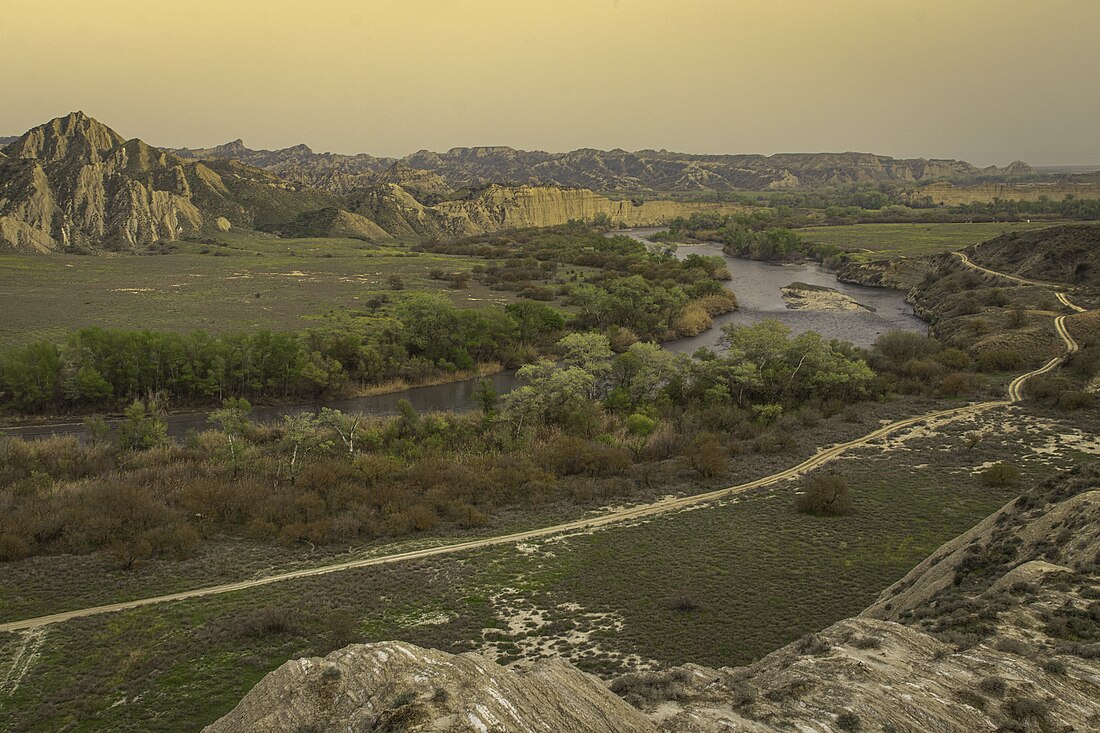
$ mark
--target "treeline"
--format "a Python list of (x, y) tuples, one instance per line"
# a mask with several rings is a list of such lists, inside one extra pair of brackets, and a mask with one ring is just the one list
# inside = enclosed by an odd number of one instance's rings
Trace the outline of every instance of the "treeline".
[(561, 336), (567, 321), (562, 313), (541, 303), (521, 302), (498, 308), (460, 309), (436, 294), (412, 294), (396, 306), (391, 317), (372, 330), (334, 329), (296, 334), (265, 331), (220, 335), (202, 332), (178, 333), (88, 328), (73, 332), (61, 343), (38, 341), (0, 354), (0, 409), (28, 413), (73, 409), (86, 410), (116, 407), (151, 394), (164, 395), (174, 403), (209, 404), (230, 397), (291, 400), (337, 395), (349, 386), (379, 384), (398, 379), (414, 383), (442, 373), (469, 369), (480, 363), (497, 362), (511, 367), (530, 360)]
[(41, 554), (105, 552), (126, 568), (152, 557), (188, 557), (206, 540), (229, 534), (288, 544), (345, 542), (449, 528), (478, 528), (503, 507), (536, 507), (550, 502), (595, 503), (648, 490), (655, 475), (719, 480), (732, 460), (794, 449), (800, 434), (876, 393), (874, 375), (856, 350), (809, 333), (794, 338), (775, 322), (726, 330), (731, 350), (721, 355), (705, 351), (693, 356), (672, 354), (651, 343), (636, 343), (617, 356), (605, 334), (573, 333), (557, 343), (562, 365), (540, 362), (520, 369), (525, 385), (501, 398), (484, 382), (477, 396), (482, 409), (476, 413), (419, 415), (405, 402), (395, 418), (367, 419), (330, 410), (288, 417), (278, 425), (254, 424), (246, 401), (230, 400), (211, 416), (211, 429), (176, 443), (167, 439), (155, 406), (136, 401), (113, 436), (98, 423), (88, 444), (67, 437), (40, 441), (0, 440), (0, 561)]

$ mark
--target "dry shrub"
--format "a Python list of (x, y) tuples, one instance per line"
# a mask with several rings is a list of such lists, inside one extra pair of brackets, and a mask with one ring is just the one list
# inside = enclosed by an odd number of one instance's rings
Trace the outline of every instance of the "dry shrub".
[(1018, 484), (1021, 476), (1019, 468), (1014, 465), (1003, 462), (999, 462), (990, 466), (983, 471), (981, 475), (982, 482), (989, 486), (1002, 488), (1012, 486)]
[(814, 474), (809, 477), (804, 486), (804, 493), (798, 496), (796, 503), (797, 510), (802, 513), (831, 516), (841, 516), (849, 514), (853, 511), (846, 480), (841, 476), (834, 474)]
[(712, 478), (726, 469), (728, 460), (728, 452), (717, 435), (708, 432), (704, 432), (697, 435), (684, 452), (685, 457), (692, 469), (705, 479)]
[(298, 627), (294, 613), (289, 608), (265, 606), (260, 608), (247, 611), (232, 622), (232, 630), (238, 636), (257, 638), (279, 635), (288, 635), (298, 633)]
[(692, 302), (685, 306), (681, 312), (672, 323), (671, 331), (675, 337), (688, 337), (698, 335), (712, 326), (712, 319), (707, 310), (696, 302)]
[(623, 474), (632, 463), (629, 452), (623, 448), (587, 440), (564, 434), (558, 434), (547, 443), (539, 458), (545, 469), (559, 476), (581, 475), (590, 476), (613, 476)]
[(694, 304), (701, 308), (710, 316), (714, 316), (730, 312), (738, 308), (738, 302), (735, 294), (731, 291), (727, 290), (702, 297), (694, 301)]
[(646, 441), (646, 447), (641, 452), (642, 458), (651, 461), (660, 461), (680, 455), (680, 451), (683, 447), (683, 435), (679, 429), (667, 422), (661, 422)]

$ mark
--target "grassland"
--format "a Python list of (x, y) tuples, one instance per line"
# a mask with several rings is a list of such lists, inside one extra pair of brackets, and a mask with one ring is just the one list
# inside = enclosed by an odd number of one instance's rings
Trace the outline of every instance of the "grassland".
[[(370, 320), (377, 314), (368, 304), (372, 297), (384, 295), (394, 302), (405, 292), (436, 291), (446, 294), (458, 306), (472, 306), (511, 301), (513, 294), (490, 290), (473, 280), (467, 289), (455, 289), (450, 283), (429, 278), (430, 270), (467, 271), (482, 259), (410, 251), (408, 243), (373, 244), (353, 239), (278, 239), (246, 234), (220, 233), (217, 244), (178, 242), (174, 252), (162, 255), (40, 256), (5, 254), (0, 257), (0, 347), (21, 344), (33, 338), (61, 339), (68, 330), (91, 326), (178, 331), (202, 330), (224, 332), (255, 329), (298, 330), (318, 325), (328, 319)], [(404, 291), (395, 291), (388, 280), (393, 275), (403, 280)]]
[(1007, 233), (1050, 226), (1051, 222), (981, 222), (967, 223), (860, 224), (839, 226), (811, 227), (792, 230), (807, 241), (835, 246), (843, 250), (853, 252), (855, 259), (862, 261), (920, 256), (958, 250)]
[[(979, 472), (993, 461), (1011, 460), (1021, 467), (1027, 480), (1095, 458), (1097, 415), (1074, 417), (1075, 428), (1054, 415), (1024, 415), (1015, 407), (997, 430), (968, 447), (963, 435), (982, 426), (965, 422), (868, 447), (837, 466), (851, 487), (856, 513), (849, 517), (827, 518), (800, 515), (792, 509), (797, 482), (718, 505), (589, 534), (420, 562), (360, 570), (204, 599), (82, 619), (47, 628), (25, 677), (0, 702), (0, 728), (13, 731), (194, 731), (227, 711), (261, 676), (289, 658), (323, 653), (349, 642), (401, 639), (454, 652), (479, 649), (511, 662), (553, 653), (606, 676), (630, 664), (670, 664), (689, 660), (713, 665), (743, 663), (865, 607), (884, 588), (937, 547), (1004, 503), (1018, 489), (984, 485)], [(6, 669), (21, 639), (0, 639), (0, 669)]]

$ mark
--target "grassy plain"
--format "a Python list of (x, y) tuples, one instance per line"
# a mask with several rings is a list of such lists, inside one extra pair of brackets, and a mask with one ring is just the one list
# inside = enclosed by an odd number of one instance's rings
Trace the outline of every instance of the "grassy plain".
[(959, 250), (969, 246), (1007, 233), (1050, 226), (1053, 222), (981, 222), (977, 223), (936, 223), (862, 224), (800, 228), (793, 231), (807, 241), (832, 245), (846, 251), (852, 251), (857, 260), (864, 261), (902, 257), (913, 257)]
[[(370, 321), (377, 313), (367, 305), (373, 296), (385, 295), (393, 302), (412, 291), (439, 291), (461, 307), (513, 301), (514, 294), (491, 290), (473, 280), (467, 289), (455, 289), (450, 282), (431, 279), (429, 273), (436, 268), (449, 272), (467, 271), (482, 259), (410, 251), (408, 243), (373, 244), (353, 239), (279, 239), (247, 234), (226, 233), (218, 235), (218, 244), (179, 242), (175, 251), (162, 255), (41, 256), (0, 254), (0, 348), (20, 344), (35, 338), (59, 340), (70, 330), (90, 326), (177, 331), (203, 330), (221, 332), (258, 329), (297, 330), (318, 326), (327, 319), (349, 318)], [(388, 279), (395, 275), (403, 281), (404, 290), (394, 291)]]
[[(1026, 415), (1015, 407), (997, 420), (1000, 427), (968, 448), (963, 436), (983, 424), (961, 422), (936, 430), (915, 429), (904, 442), (893, 438), (862, 450), (834, 466), (849, 482), (856, 513), (839, 519), (808, 516), (793, 511), (797, 481), (707, 507), (598, 532), (411, 563), (363, 569), (208, 598), (77, 620), (48, 628), (36, 649), (39, 656), (0, 704), (0, 728), (13, 731), (194, 731), (225, 713), (264, 674), (290, 658), (325, 653), (349, 642), (400, 639), (453, 652), (482, 649), (507, 662), (551, 654), (567, 657), (584, 668), (609, 677), (628, 665), (693, 661), (711, 665), (741, 664), (864, 608), (886, 587), (946, 540), (967, 529), (1019, 491), (1016, 487), (989, 487), (980, 480), (982, 468), (1002, 459), (1017, 463), (1028, 481), (1094, 458), (1097, 416), (1073, 416), (1074, 428), (1059, 415)], [(6, 670), (22, 639), (0, 637), (0, 668)]]

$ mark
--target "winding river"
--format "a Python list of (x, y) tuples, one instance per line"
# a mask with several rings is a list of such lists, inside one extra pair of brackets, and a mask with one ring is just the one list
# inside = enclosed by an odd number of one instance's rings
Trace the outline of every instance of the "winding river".
[[(717, 348), (722, 335), (721, 326), (729, 323), (752, 324), (767, 319), (779, 319), (797, 333), (814, 330), (826, 337), (848, 340), (860, 346), (869, 346), (884, 332), (896, 329), (925, 332), (926, 324), (914, 315), (901, 292), (842, 283), (818, 263), (782, 265), (745, 260), (724, 255), (717, 245), (678, 246), (676, 256), (682, 258), (694, 253), (723, 256), (733, 278), (724, 285), (737, 293), (740, 310), (714, 318), (714, 327), (699, 335), (666, 343), (664, 347), (674, 352), (689, 353), (701, 347)], [(474, 404), (473, 393), (480, 379), (471, 379), (439, 385), (418, 387), (383, 395), (290, 406), (255, 407), (252, 418), (261, 422), (274, 422), (284, 415), (319, 411), (322, 406), (346, 412), (380, 415), (394, 414), (398, 400), (407, 399), (418, 412), (469, 410)], [(795, 281), (832, 288), (852, 298), (868, 309), (855, 311), (789, 310), (780, 290)], [(58, 435), (86, 435), (81, 421), (65, 421), (0, 429), (0, 434), (32, 439)], [(206, 412), (172, 414), (166, 418), (170, 436), (182, 437), (192, 430), (202, 430), (208, 426)], [(518, 384), (513, 370), (488, 377), (500, 394), (510, 390)], [(646, 228), (615, 232), (652, 244), (648, 238), (662, 228)]]

